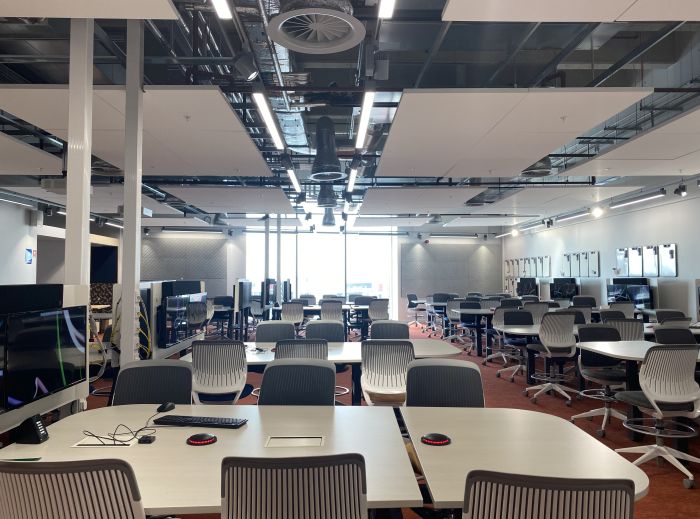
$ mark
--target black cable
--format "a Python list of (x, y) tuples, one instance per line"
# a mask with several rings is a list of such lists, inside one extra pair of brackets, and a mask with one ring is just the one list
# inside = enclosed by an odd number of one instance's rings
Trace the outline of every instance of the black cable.
[[(160, 413), (156, 412), (147, 419), (144, 426), (134, 431), (128, 426), (121, 423), (117, 425), (112, 433), (108, 433), (104, 436), (98, 435), (88, 430), (84, 430), (83, 433), (85, 436), (93, 438), (97, 440), (103, 445), (129, 445), (131, 441), (138, 438), (139, 434), (143, 433), (142, 436), (147, 435), (152, 435), (156, 433), (156, 428), (152, 427), (149, 427), (149, 422)], [(116, 437), (124, 434), (131, 434), (127, 439), (118, 438)], [(120, 428), (125, 428), (129, 433), (118, 433)]]

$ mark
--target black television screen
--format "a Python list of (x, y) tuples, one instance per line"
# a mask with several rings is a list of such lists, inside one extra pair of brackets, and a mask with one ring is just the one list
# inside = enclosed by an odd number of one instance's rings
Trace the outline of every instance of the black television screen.
[(264, 303), (267, 307), (267, 305), (273, 305), (276, 301), (276, 280), (272, 279), (267, 279), (264, 286), (265, 290), (264, 291), (265, 299)]
[(207, 293), (202, 293), (174, 296), (164, 298), (159, 313), (160, 319), (158, 329), (158, 347), (165, 348), (195, 335), (203, 331), (207, 315)]
[(117, 283), (118, 279), (118, 247), (93, 245), (91, 246), (90, 279), (90, 283)]
[(5, 388), (5, 410), (15, 409), (86, 380), (86, 353), (87, 311), (86, 307), (69, 308), (17, 314), (7, 316), (5, 350), (5, 368), (3, 372), (3, 380)]
[(517, 284), (517, 296), (534, 295), (538, 295), (537, 284), (536, 278), (520, 278)]
[(571, 300), (574, 296), (578, 295), (578, 287), (574, 278), (554, 278), (552, 283), (550, 286), (550, 297), (553, 299), (567, 299)]
[(638, 309), (652, 309), (654, 306), (652, 293), (650, 287), (646, 285), (616, 284), (611, 285), (607, 285), (607, 297), (608, 303), (617, 302), (633, 302)]
[(236, 284), (234, 284), (233, 290), (235, 310), (237, 311), (241, 311), (251, 306), (252, 292), (252, 282), (245, 280), (238, 280)]

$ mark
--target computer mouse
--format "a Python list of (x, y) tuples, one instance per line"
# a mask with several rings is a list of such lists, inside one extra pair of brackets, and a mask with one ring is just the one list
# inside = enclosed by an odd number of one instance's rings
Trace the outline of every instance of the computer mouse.
[(186, 441), (187, 445), (198, 446), (209, 445), (214, 443), (218, 440), (216, 436), (208, 433), (198, 433), (190, 436)]
[(157, 409), (157, 412), (160, 413), (166, 412), (175, 409), (175, 404), (171, 402), (164, 402), (166, 403), (162, 403)]
[(451, 444), (451, 439), (446, 435), (439, 433), (429, 433), (421, 437), (421, 442), (427, 445), (436, 446), (443, 446)]

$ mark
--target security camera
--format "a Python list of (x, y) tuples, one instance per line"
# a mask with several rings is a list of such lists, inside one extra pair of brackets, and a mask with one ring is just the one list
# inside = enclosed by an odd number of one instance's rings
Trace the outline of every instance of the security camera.
[(417, 235), (417, 239), (420, 240), (422, 240), (423, 236), (422, 233), (418, 233)]
[(427, 238), (425, 241), (424, 239), (424, 244), (426, 244), (426, 245), (430, 243), (430, 242)]
[(147, 228), (147, 227), (143, 229), (143, 232), (145, 236), (149, 236), (150, 234), (150, 230), (151, 232), (150, 228)]

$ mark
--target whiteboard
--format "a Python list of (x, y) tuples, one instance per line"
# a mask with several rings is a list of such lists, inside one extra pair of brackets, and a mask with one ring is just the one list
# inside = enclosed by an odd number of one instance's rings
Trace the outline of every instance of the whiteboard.
[(591, 251), (589, 254), (589, 277), (600, 277), (600, 268), (599, 251)]
[(643, 276), (643, 268), (642, 247), (632, 247), (628, 249), (628, 275), (631, 277), (639, 277)]
[(589, 277), (589, 252), (581, 252), (580, 255), (580, 277)]
[(643, 249), (643, 275), (646, 277), (658, 277), (659, 273), (659, 267), (658, 246), (653, 245), (651, 246), (645, 246)]
[(571, 259), (570, 262), (570, 272), (571, 270), (570, 276), (575, 278), (580, 277), (581, 273), (580, 268), (580, 253), (573, 253), (569, 255)]
[(571, 255), (569, 254), (564, 254), (562, 260), (561, 276), (564, 277), (571, 277)]
[(543, 259), (543, 277), (550, 277), (551, 275), (551, 258), (548, 256), (544, 256)]
[(659, 253), (660, 275), (666, 277), (675, 277), (678, 275), (677, 262), (677, 251), (676, 244), (667, 244), (659, 246)]
[(628, 259), (628, 249), (624, 248), (616, 249), (616, 263), (617, 275), (625, 277), (629, 276)]

